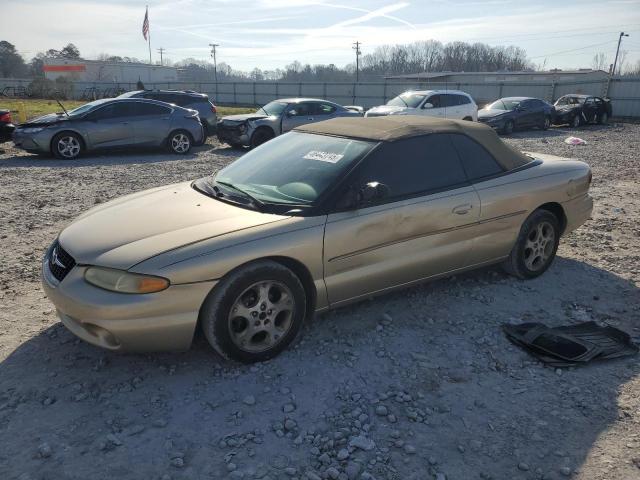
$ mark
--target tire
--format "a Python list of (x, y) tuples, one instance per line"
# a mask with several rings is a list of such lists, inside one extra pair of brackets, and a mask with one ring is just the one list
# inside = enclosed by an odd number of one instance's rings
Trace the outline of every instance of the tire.
[(183, 130), (176, 130), (169, 135), (167, 143), (169, 149), (172, 153), (179, 154), (187, 154), (190, 150), (194, 142), (192, 137), (187, 131)]
[(560, 235), (559, 221), (555, 215), (545, 210), (537, 209), (524, 221), (517, 239), (508, 259), (503, 262), (503, 267), (506, 272), (520, 279), (531, 279), (539, 276), (547, 270), (555, 257), (559, 243)]
[(250, 142), (250, 146), (252, 149), (270, 140), (275, 136), (272, 130), (265, 128), (260, 128), (254, 132), (251, 137)]
[(505, 135), (510, 135), (514, 130), (514, 122), (511, 120), (507, 120), (504, 125), (502, 132)]
[(77, 134), (73, 132), (61, 132), (54, 137), (51, 143), (51, 153), (57, 158), (67, 160), (73, 160), (78, 158), (84, 151), (84, 146), (82, 138)]
[(549, 116), (545, 116), (545, 117), (542, 124), (540, 128), (543, 130), (547, 130), (550, 128), (551, 124), (551, 119)]
[(468, 117), (465, 117), (461, 120), (466, 121), (473, 121), (472, 117), (466, 116)]
[(300, 279), (290, 270), (277, 262), (264, 260), (240, 268), (226, 276), (209, 294), (202, 306), (200, 313), (201, 328), (213, 349), (224, 358), (245, 363), (261, 362), (274, 357), (288, 347), (301, 331), (306, 315), (307, 297)]
[(597, 122), (599, 124), (604, 125), (608, 124), (609, 118), (608, 113), (606, 112), (604, 112), (598, 117)]
[(580, 114), (576, 114), (571, 118), (570, 122), (570, 126), (573, 128), (578, 128), (582, 123)]

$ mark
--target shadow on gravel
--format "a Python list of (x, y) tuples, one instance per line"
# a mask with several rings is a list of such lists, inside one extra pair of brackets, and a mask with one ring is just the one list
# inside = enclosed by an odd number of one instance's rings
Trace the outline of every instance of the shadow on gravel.
[[(640, 366), (634, 358), (556, 372), (542, 366), (506, 340), (499, 329), (502, 322), (537, 320), (554, 326), (594, 318), (638, 335), (638, 290), (628, 281), (582, 262), (560, 258), (540, 279), (521, 283), (490, 268), (430, 283), (331, 312), (310, 323), (300, 344), (271, 361), (249, 367), (221, 362), (201, 339), (186, 353), (147, 355), (117, 355), (79, 342), (58, 323), (26, 341), (0, 364), (0, 469), (6, 478), (82, 478), (159, 479), (288, 478), (285, 467), (296, 467), (300, 479), (308, 468), (321, 475), (331, 465), (373, 474), (376, 479), (426, 479), (441, 471), (451, 479), (493, 478), (500, 479), (567, 478), (561, 469), (580, 469), (598, 439), (620, 419), (633, 413), (623, 397), (626, 384), (638, 376)], [(346, 460), (335, 459), (350, 436), (361, 435), (375, 440), (375, 450), (351, 449)], [(229, 461), (245, 476), (229, 477)], [(319, 462), (320, 451), (329, 455)]]
[(207, 144), (195, 147), (186, 155), (177, 155), (162, 149), (144, 149), (116, 150), (86, 154), (75, 160), (61, 160), (51, 156), (25, 153), (26, 152), (0, 159), (0, 168), (32, 167), (59, 168), (122, 165), (195, 160), (201, 154), (207, 152), (215, 153), (216, 155), (236, 157), (241, 151), (230, 148)]

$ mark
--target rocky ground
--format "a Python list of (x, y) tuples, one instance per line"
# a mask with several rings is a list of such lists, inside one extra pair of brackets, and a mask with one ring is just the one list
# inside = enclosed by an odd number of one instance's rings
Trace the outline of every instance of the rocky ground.
[[(0, 167), (0, 479), (269, 479), (486, 480), (535, 479), (630, 480), (640, 478), (640, 365), (637, 357), (557, 371), (543, 366), (506, 340), (499, 326), (505, 322), (541, 321), (554, 326), (593, 319), (624, 329), (640, 341), (640, 199), (640, 125), (617, 125), (516, 133), (506, 141), (522, 149), (580, 158), (593, 166), (594, 219), (562, 240), (556, 264), (538, 280), (522, 282), (491, 268), (397, 292), (319, 316), (307, 326), (302, 342), (272, 361), (248, 367), (225, 363), (215, 356), (201, 337), (190, 351), (181, 354), (121, 355), (103, 351), (78, 341), (62, 327), (39, 285), (40, 256), (59, 230), (84, 209), (132, 191), (201, 176), (235, 159), (241, 152), (209, 143), (185, 159), (161, 152), (92, 156), (73, 163), (19, 153), (4, 143)], [(571, 134), (586, 139), (589, 145), (571, 148), (562, 141)]]

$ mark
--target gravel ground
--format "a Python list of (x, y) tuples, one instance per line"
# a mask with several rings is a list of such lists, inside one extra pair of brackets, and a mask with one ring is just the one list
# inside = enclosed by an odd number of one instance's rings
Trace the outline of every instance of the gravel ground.
[[(235, 159), (240, 152), (214, 144), (204, 146), (185, 159), (159, 152), (94, 156), (72, 163), (24, 154), (5, 144), (0, 159), (0, 302), (0, 479), (345, 479), (412, 480), (533, 479), (630, 480), (640, 478), (640, 365), (636, 357), (560, 371), (544, 367), (505, 339), (499, 327), (504, 322), (541, 321), (554, 326), (593, 319), (624, 329), (640, 341), (640, 226), (639, 177), (640, 125), (617, 125), (516, 133), (506, 141), (522, 149), (580, 158), (593, 166), (594, 219), (562, 240), (555, 265), (539, 279), (523, 282), (504, 275), (498, 268), (489, 268), (372, 299), (319, 316), (307, 325), (303, 341), (274, 360), (250, 367), (221, 362), (199, 337), (190, 351), (181, 354), (117, 355), (81, 343), (62, 327), (39, 285), (40, 257), (47, 246), (71, 219), (91, 206), (132, 191), (198, 177)], [(586, 139), (588, 146), (570, 147), (562, 141), (571, 134)]]

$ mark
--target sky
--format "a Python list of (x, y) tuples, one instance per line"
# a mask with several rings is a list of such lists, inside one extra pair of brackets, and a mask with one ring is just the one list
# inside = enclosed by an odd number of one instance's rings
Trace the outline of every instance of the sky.
[(96, 58), (100, 53), (149, 59), (148, 47), (141, 32), (145, 6), (149, 5), (152, 55), (154, 61), (159, 60), (158, 47), (166, 49), (165, 56), (174, 62), (189, 57), (205, 60), (210, 58), (210, 43), (218, 43), (217, 61), (227, 63), (235, 69), (247, 71), (257, 67), (263, 70), (281, 68), (295, 60), (305, 63), (332, 63), (343, 66), (354, 61), (353, 41), (361, 41), (363, 55), (372, 52), (377, 46), (425, 40), (483, 42), (493, 45), (515, 45), (524, 48), (532, 62), (545, 68), (589, 68), (596, 53), (603, 52), (612, 64), (620, 31), (628, 32), (630, 36), (623, 39), (622, 50), (627, 50), (626, 61), (634, 65), (640, 58), (640, 0), (483, 0), (353, 0), (173, 0), (20, 0), (0, 0), (0, 38), (13, 43), (24, 57), (29, 59), (38, 52), (74, 43), (85, 58)]

